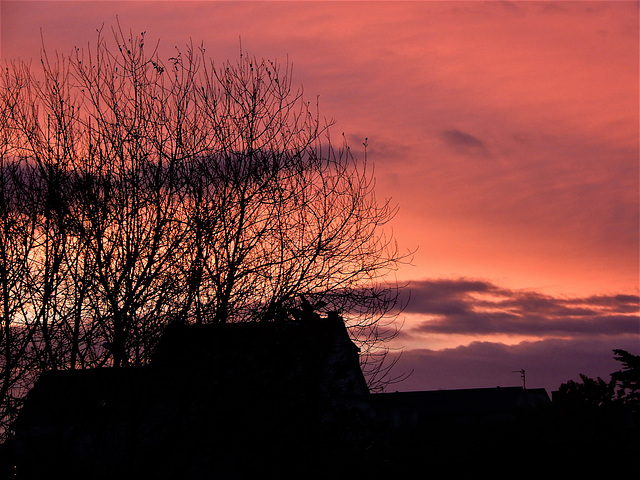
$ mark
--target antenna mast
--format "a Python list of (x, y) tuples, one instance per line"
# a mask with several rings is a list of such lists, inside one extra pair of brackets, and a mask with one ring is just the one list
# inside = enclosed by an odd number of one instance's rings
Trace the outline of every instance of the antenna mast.
[(522, 370), (512, 371), (512, 373), (520, 373), (523, 385), (523, 389), (526, 390), (526, 380), (525, 369), (520, 369)]

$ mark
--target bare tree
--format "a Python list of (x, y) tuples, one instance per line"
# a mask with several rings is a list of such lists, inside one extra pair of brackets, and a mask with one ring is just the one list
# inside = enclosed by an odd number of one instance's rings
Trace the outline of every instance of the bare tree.
[[(384, 341), (394, 334), (393, 322), (399, 287), (387, 277), (405, 257), (382, 229), (396, 213), (389, 201), (379, 202), (374, 195), (374, 173), (365, 156), (355, 157), (343, 136), (336, 146), (329, 135), (332, 122), (320, 116), (318, 105), (305, 99), (301, 89), (292, 88), (292, 65), (257, 59), (241, 52), (238, 61), (215, 64), (202, 49), (190, 45), (165, 62), (159, 58), (157, 46), (147, 48), (144, 35), (125, 34), (118, 26), (112, 30), (114, 47), (99, 32), (95, 45), (50, 58), (43, 49), (40, 73), (21, 63), (8, 65), (2, 84), (2, 226), (0, 246), (3, 305), (3, 374), (9, 378), (17, 358), (30, 356), (35, 370), (145, 364), (163, 328), (171, 322), (201, 323), (214, 322), (267, 321), (296, 317), (302, 310), (341, 315), (362, 350), (363, 365), (373, 385), (383, 373)], [(1, 393), (13, 388), (7, 380)]]
[(366, 368), (372, 379), (386, 370), (380, 370), (380, 346), (395, 332), (385, 318), (397, 304), (397, 285), (385, 283), (384, 279), (402, 259), (392, 238), (383, 236), (382, 227), (393, 218), (396, 209), (387, 201), (380, 203), (375, 198), (373, 171), (368, 168), (366, 156), (359, 160), (354, 158), (343, 136), (338, 147), (333, 144), (329, 132), (331, 123), (321, 119), (317, 105), (305, 101), (301, 89), (292, 89), (291, 67), (242, 55), (236, 63), (226, 62), (217, 68), (203, 59), (204, 84), (202, 101), (208, 116), (214, 120), (215, 140), (206, 155), (200, 158), (213, 181), (207, 183), (215, 187), (207, 211), (217, 212), (214, 228), (199, 238), (211, 253), (205, 264), (211, 287), (208, 298), (213, 302), (214, 321), (269, 320), (308, 306), (320, 312), (338, 312), (346, 317), (353, 336), (363, 350)]
[(0, 302), (0, 438), (4, 437), (7, 428), (13, 419), (20, 405), (20, 399), (29, 387), (38, 368), (31, 356), (30, 342), (34, 333), (29, 327), (29, 320), (32, 313), (28, 302), (29, 260), (35, 250), (36, 234), (35, 217), (23, 206), (28, 200), (28, 192), (24, 186), (29, 183), (25, 164), (16, 151), (17, 133), (12, 120), (15, 113), (20, 95), (25, 85), (21, 75), (13, 75), (7, 69), (2, 76), (2, 87), (0, 98)]

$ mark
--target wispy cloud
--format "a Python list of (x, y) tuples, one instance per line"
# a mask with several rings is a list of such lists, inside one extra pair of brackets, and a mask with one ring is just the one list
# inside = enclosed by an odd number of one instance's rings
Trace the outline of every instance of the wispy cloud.
[(446, 145), (459, 152), (468, 153), (481, 153), (486, 154), (487, 150), (483, 141), (476, 137), (466, 132), (456, 129), (448, 129), (441, 132), (441, 136)]
[(424, 280), (412, 282), (408, 290), (411, 296), (404, 311), (424, 317), (422, 321), (413, 325), (409, 332), (417, 333), (479, 335), (491, 335), (508, 334), (512, 335), (574, 337), (578, 336), (640, 334), (639, 296), (624, 294), (566, 298), (548, 295), (534, 291), (502, 288), (488, 281), (461, 278), (456, 280)]

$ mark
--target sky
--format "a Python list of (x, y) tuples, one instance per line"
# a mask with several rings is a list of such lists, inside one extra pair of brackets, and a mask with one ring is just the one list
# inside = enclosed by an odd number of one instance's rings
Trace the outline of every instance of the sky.
[(367, 137), (368, 159), (375, 164), (377, 197), (390, 199), (400, 210), (390, 226), (402, 252), (415, 251), (411, 264), (401, 266), (396, 275), (407, 287), (402, 293), (408, 304), (396, 321), (402, 328), (393, 343), (393, 355), (402, 350), (394, 374), (412, 373), (407, 379), (389, 386), (390, 390), (419, 390), (522, 385), (519, 370), (526, 370), (526, 386), (553, 389), (582, 373), (606, 379), (622, 366), (613, 360), (614, 347), (640, 354), (639, 277), (639, 2), (454, 2), (217, 2), (211, 1), (47, 2), (3, 0), (0, 5), (0, 58), (38, 60), (43, 39), (48, 51), (67, 53), (96, 39), (96, 29), (115, 25), (117, 16), (122, 27), (160, 41), (160, 53), (167, 59), (190, 41), (205, 46), (209, 55), (218, 61), (237, 58), (240, 48), (252, 55), (293, 63), (293, 83), (303, 86), (306, 99), (318, 98), (322, 115), (335, 120), (334, 135), (344, 133), (357, 153)]

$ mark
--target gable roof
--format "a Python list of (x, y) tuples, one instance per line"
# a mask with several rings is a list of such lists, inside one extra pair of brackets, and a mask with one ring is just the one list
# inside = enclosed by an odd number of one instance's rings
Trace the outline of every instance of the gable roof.
[(179, 368), (184, 371), (207, 370), (212, 380), (228, 387), (240, 388), (246, 386), (256, 389), (282, 389), (305, 390), (319, 394), (368, 394), (368, 388), (359, 364), (359, 350), (349, 337), (343, 321), (338, 315), (327, 318), (291, 321), (253, 323), (237, 323), (179, 326), (170, 327), (159, 343), (151, 362), (154, 368), (171, 369)]

